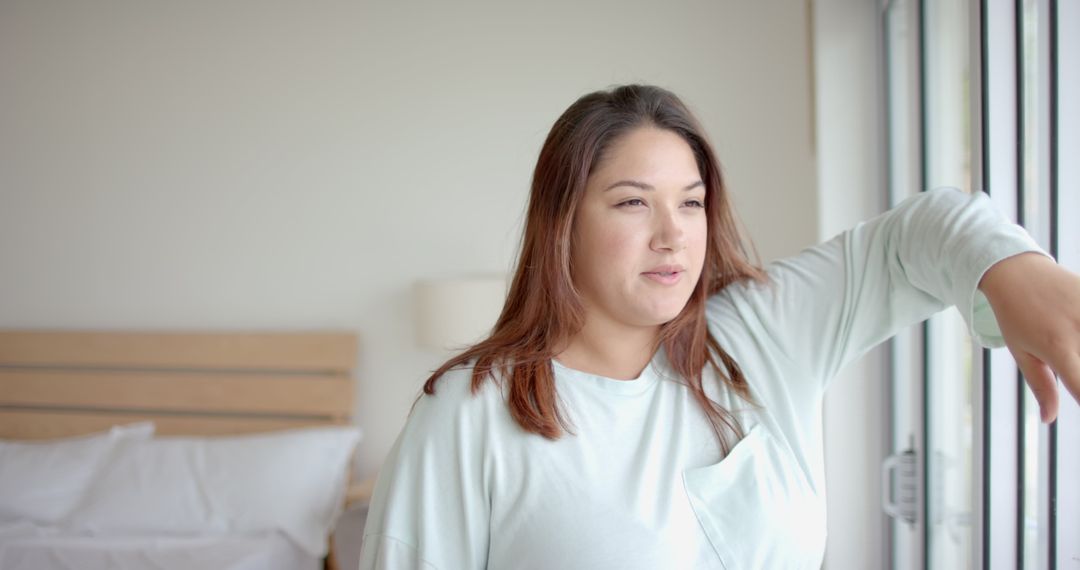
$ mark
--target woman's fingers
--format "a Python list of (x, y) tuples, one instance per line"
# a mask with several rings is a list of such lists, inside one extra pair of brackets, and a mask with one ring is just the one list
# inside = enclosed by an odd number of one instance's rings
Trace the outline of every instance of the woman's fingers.
[(1050, 424), (1057, 416), (1059, 411), (1059, 392), (1055, 375), (1059, 376), (1069, 396), (1080, 404), (1080, 275), (1070, 272), (1045, 256), (1021, 254), (1002, 260), (988, 270), (982, 282), (1005, 341), (1039, 404), (1042, 421)]
[(1058, 392), (1057, 381), (1053, 371), (1046, 363), (1025, 351), (1020, 351), (1020, 355), (1014, 353), (1014, 358), (1036, 399), (1040, 408), (1040, 416), (1043, 423), (1050, 423), (1056, 418), (1058, 411)]
[(1069, 394), (1080, 404), (1080, 352), (1069, 352), (1060, 358), (1060, 363), (1056, 363), (1055, 367), (1061, 380)]

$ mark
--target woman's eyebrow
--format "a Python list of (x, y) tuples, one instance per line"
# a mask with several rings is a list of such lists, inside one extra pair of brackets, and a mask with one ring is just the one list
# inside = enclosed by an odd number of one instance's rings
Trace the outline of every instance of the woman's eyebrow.
[[(645, 183), (633, 180), (621, 180), (611, 185), (603, 190), (606, 191), (621, 186), (629, 186), (638, 188), (642, 190), (649, 191), (656, 190), (653, 186)], [(683, 190), (686, 191), (692, 190), (698, 187), (704, 186), (704, 182), (699, 180), (685, 187)]]

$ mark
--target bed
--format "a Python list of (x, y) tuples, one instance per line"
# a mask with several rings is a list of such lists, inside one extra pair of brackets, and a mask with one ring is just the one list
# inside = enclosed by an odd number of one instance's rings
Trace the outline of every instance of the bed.
[(370, 493), (370, 483), (352, 484), (349, 470), (361, 433), (352, 424), (356, 334), (336, 331), (270, 332), (196, 332), (0, 330), (0, 567), (7, 569), (106, 568), (335, 569), (332, 526), (349, 502), (363, 502)]

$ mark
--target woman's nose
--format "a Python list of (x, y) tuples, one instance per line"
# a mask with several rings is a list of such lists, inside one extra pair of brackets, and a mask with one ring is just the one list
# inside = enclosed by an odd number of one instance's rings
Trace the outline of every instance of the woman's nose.
[(678, 252), (686, 248), (686, 234), (682, 226), (682, 221), (678, 219), (677, 214), (673, 212), (659, 215), (654, 230), (651, 246), (654, 250), (660, 251), (665, 250), (673, 252)]

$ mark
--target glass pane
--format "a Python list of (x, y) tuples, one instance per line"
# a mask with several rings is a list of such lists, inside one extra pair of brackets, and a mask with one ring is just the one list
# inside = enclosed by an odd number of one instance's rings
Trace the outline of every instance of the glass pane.
[(1039, 414), (1036, 401), (1028, 390), (1024, 397), (1024, 448), (1022, 456), (1023, 482), (1023, 534), (1022, 538), (1023, 558), (1023, 569), (1037, 568), (1039, 521), (1037, 510), (1040, 484), (1039, 467)]
[[(897, 0), (889, 3), (884, 16), (888, 118), (889, 178), (888, 183), (890, 208), (920, 190), (919, 122), (918, 14), (912, 0)], [(891, 416), (891, 454), (900, 454), (910, 450), (917, 450), (922, 438), (921, 382), (922, 378), (922, 326), (914, 326), (896, 335), (890, 342), (892, 411)], [(922, 567), (921, 543), (922, 527), (918, 522), (912, 524), (889, 517), (891, 568), (902, 570), (914, 570)]]
[[(972, 568), (976, 536), (973, 512), (975, 488), (972, 461), (974, 454), (974, 408), (972, 344), (958, 310), (951, 308), (929, 320), (928, 330), (928, 384), (926, 426), (929, 442), (927, 496), (928, 513), (927, 554), (929, 569), (951, 569)], [(969, 6), (968, 0), (943, 0), (924, 4), (925, 45), (926, 187), (952, 186), (971, 192), (971, 120)]]
[[(1058, 146), (1057, 151), (1058, 247), (1057, 254), (1059, 263), (1073, 272), (1080, 272), (1080, 164), (1076, 159), (1080, 154), (1080, 2), (1057, 3), (1056, 37), (1057, 43), (1057, 119)], [(1075, 400), (1065, 395), (1063, 390), (1057, 425), (1057, 487), (1055, 496), (1057, 561), (1059, 567), (1067, 568), (1069, 563), (1080, 566), (1080, 485), (1075, 484), (1080, 470), (1080, 408)]]
[[(1022, 184), (1023, 199), (1021, 205), (1023, 225), (1044, 249), (1050, 250), (1049, 217), (1049, 190), (1048, 43), (1046, 22), (1047, 16), (1045, 0), (1024, 0), (1022, 14), (1021, 58)], [(1038, 406), (1030, 390), (1024, 389), (1024, 400), (1022, 470), (1023, 481), (1022, 498), (1023, 502), (1022, 531), (1023, 568), (1045, 568), (1045, 536), (1047, 493), (1045, 482), (1046, 448), (1047, 439), (1046, 428), (1040, 423)]]

